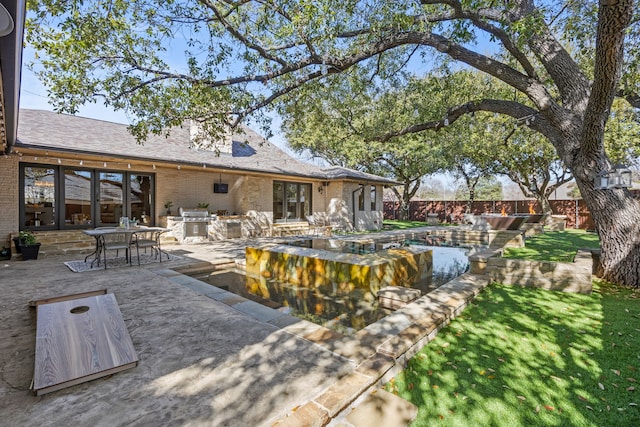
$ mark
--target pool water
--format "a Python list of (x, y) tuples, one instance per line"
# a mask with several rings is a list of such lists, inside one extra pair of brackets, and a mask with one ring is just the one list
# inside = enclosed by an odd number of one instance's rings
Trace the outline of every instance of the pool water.
[[(206, 276), (197, 276), (199, 280), (291, 315), (326, 327), (343, 334), (349, 335), (386, 316), (392, 312), (378, 305), (375, 290), (365, 289), (348, 289), (335, 283), (328, 283), (312, 288), (261, 277), (251, 277), (238, 270), (228, 270), (221, 272), (214, 272)], [(407, 241), (400, 244), (416, 246), (433, 251), (433, 276), (424, 281), (415, 283), (410, 287), (420, 289), (423, 295), (452, 280), (467, 271), (469, 266), (468, 256), (472, 248), (428, 245), (423, 241)], [(333, 248), (339, 251), (358, 249), (355, 245), (345, 245), (340, 248)], [(305, 241), (297, 246), (310, 244)], [(385, 243), (379, 245), (386, 245), (399, 243)], [(322, 241), (315, 240), (311, 244)]]
[(425, 242), (429, 245), (439, 246), (445, 243), (443, 238), (438, 238), (430, 237), (429, 240), (415, 241), (406, 240), (374, 241), (355, 241), (340, 239), (303, 239), (290, 241), (285, 243), (287, 245), (326, 251), (331, 252), (354, 254), (362, 255), (375, 253), (393, 248), (396, 248), (409, 245), (424, 246)]

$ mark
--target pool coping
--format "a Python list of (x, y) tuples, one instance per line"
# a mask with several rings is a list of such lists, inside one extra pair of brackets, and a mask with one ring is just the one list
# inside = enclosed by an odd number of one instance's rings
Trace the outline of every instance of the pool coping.
[[(490, 282), (489, 276), (466, 273), (408, 304), (382, 319), (349, 336), (341, 336), (324, 327), (265, 306), (181, 273), (180, 266), (176, 270), (164, 269), (155, 270), (156, 273), (175, 283), (188, 288), (199, 294), (225, 304), (257, 320), (314, 343), (349, 361), (354, 367), (353, 371), (343, 377), (314, 398), (296, 408), (290, 408), (286, 414), (269, 424), (280, 426), (321, 426), (340, 423), (349, 425), (345, 418), (357, 404), (405, 368), (407, 361), (436, 336), (438, 332), (462, 311)], [(409, 234), (411, 238), (426, 234), (412, 232), (408, 233), (394, 233), (394, 236)], [(208, 264), (210, 268), (216, 264)]]

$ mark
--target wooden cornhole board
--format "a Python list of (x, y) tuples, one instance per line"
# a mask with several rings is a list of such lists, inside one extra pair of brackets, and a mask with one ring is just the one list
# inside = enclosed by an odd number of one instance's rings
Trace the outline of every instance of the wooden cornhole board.
[(114, 295), (104, 294), (36, 305), (37, 315), (36, 348), (35, 352), (34, 389), (36, 395), (40, 395), (113, 374), (137, 366), (138, 358)]

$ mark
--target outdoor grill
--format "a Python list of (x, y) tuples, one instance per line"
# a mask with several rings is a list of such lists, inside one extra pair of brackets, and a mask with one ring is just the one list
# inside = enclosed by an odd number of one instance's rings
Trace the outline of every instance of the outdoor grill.
[(207, 237), (207, 226), (209, 222), (209, 213), (207, 209), (199, 208), (186, 209), (180, 208), (180, 214), (185, 225), (184, 233), (184, 237)]

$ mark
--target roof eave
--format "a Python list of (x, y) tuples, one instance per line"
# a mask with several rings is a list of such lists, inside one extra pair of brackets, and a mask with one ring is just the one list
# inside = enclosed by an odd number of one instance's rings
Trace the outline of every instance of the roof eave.
[(14, 22), (14, 30), (8, 35), (0, 38), (0, 69), (2, 74), (3, 104), (4, 121), (6, 140), (4, 151), (7, 154), (11, 153), (12, 149), (16, 142), (18, 121), (23, 47), (25, 17), (26, 15), (25, 0), (0, 0), (11, 16)]

